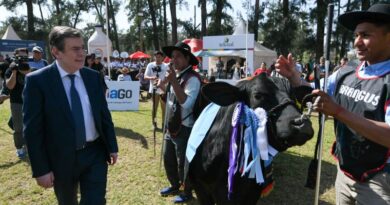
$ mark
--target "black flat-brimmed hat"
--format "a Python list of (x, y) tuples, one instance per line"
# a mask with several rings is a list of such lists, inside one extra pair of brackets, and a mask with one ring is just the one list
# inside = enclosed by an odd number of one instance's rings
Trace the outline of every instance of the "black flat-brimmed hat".
[(342, 25), (348, 29), (354, 31), (357, 25), (363, 22), (371, 22), (376, 23), (374, 22), (383, 23), (390, 23), (390, 4), (376, 4), (372, 6), (366, 11), (358, 11), (350, 12), (340, 15), (338, 19), (341, 25)]
[(179, 42), (174, 46), (167, 46), (162, 48), (162, 50), (167, 57), (172, 58), (172, 52), (175, 50), (177, 50), (181, 52), (185, 55), (190, 56), (190, 60), (189, 64), (194, 65), (198, 65), (198, 61), (196, 57), (191, 53), (191, 49), (190, 46), (185, 43), (181, 42)]

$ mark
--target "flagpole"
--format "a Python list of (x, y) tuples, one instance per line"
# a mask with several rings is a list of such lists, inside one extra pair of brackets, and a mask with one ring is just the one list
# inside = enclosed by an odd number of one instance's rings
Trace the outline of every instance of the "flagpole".
[[(330, 43), (332, 30), (334, 5), (329, 3), (328, 8), (328, 18), (327, 31), (325, 45), (324, 50), (325, 48), (325, 60), (326, 58), (325, 65), (325, 74), (323, 88), (323, 90), (326, 94), (327, 90), (327, 81), (330, 64)], [(322, 160), (323, 142), (324, 135), (325, 121), (325, 116), (322, 112), (321, 115), (321, 128), (320, 133), (321, 133), (319, 141), (318, 164), (316, 182), (315, 196), (315, 200), (314, 205), (318, 205), (319, 201), (319, 195), (321, 171)]]
[(111, 69), (110, 56), (109, 39), (109, 31), (108, 27), (109, 23), (108, 6), (108, 0), (105, 1), (106, 13), (106, 51), (107, 63), (107, 67), (108, 71), (109, 79), (111, 79)]
[(249, 19), (249, 10), (251, 2), (251, 0), (248, 3), (247, 7), (247, 11), (246, 26), (245, 44), (246, 48), (245, 52), (246, 58), (246, 64), (245, 77), (248, 77), (249, 68), (248, 65), (249, 65), (248, 60), (248, 35)]

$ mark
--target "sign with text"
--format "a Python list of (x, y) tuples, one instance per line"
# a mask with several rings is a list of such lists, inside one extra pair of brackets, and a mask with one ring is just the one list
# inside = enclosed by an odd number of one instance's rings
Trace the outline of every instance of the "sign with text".
[(106, 81), (107, 87), (108, 85), (108, 90), (106, 94), (106, 98), (108, 105), (109, 110), (114, 111), (114, 110), (118, 111), (131, 110), (138, 110), (139, 108), (139, 98), (140, 86), (139, 81)]
[[(243, 35), (236, 35), (216, 36), (207, 36), (203, 37), (203, 50), (218, 50), (222, 49), (227, 50), (241, 50), (246, 49), (246, 46), (248, 46), (248, 49), (253, 49), (254, 47), (254, 34), (250, 34), (246, 35), (245, 34)], [(246, 43), (247, 40), (247, 44)]]
[(45, 44), (43, 41), (25, 40), (6, 40), (0, 39), (0, 52), (6, 52), (13, 53), (15, 49), (20, 48), (27, 48), (29, 52), (32, 52), (32, 48), (35, 46), (39, 46), (44, 49), (45, 49)]

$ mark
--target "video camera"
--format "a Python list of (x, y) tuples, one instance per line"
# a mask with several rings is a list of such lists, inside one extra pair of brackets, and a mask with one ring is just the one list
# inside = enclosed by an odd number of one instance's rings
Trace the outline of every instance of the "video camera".
[[(15, 50), (14, 54), (13, 63), (11, 64), (12, 70), (25, 71), (29, 70), (30, 68), (29, 64), (28, 63), (29, 60), (28, 55), (28, 50), (25, 48), (19, 48)], [(12, 65), (13, 64), (15, 65)]]

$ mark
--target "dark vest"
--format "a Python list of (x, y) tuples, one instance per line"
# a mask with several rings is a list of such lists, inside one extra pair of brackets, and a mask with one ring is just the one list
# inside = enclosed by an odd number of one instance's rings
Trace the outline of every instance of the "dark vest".
[[(390, 73), (374, 79), (362, 79), (357, 77), (357, 70), (353, 67), (344, 67), (339, 72), (336, 81), (335, 99), (337, 103), (341, 105), (347, 110), (372, 120), (385, 122), (385, 113), (384, 109), (386, 101), (390, 96)], [(378, 172), (383, 170), (389, 156), (389, 149), (367, 139), (348, 127), (344, 124), (335, 120), (336, 141), (333, 146), (332, 152), (339, 162), (341, 170), (348, 176), (358, 181), (365, 181), (371, 178)]]
[[(182, 125), (182, 122), (193, 114), (193, 112), (183, 118), (182, 119), (181, 112), (181, 107), (178, 101), (177, 100), (175, 95), (171, 95), (171, 100), (173, 103), (169, 110), (168, 109), (169, 114), (169, 118), (168, 120), (167, 127), (171, 137), (176, 137), (179, 133), (181, 129)], [(179, 80), (180, 87), (184, 89), (185, 86), (187, 82), (191, 77), (195, 76), (201, 82), (199, 74), (192, 70), (192, 66), (185, 71), (176, 79)]]

